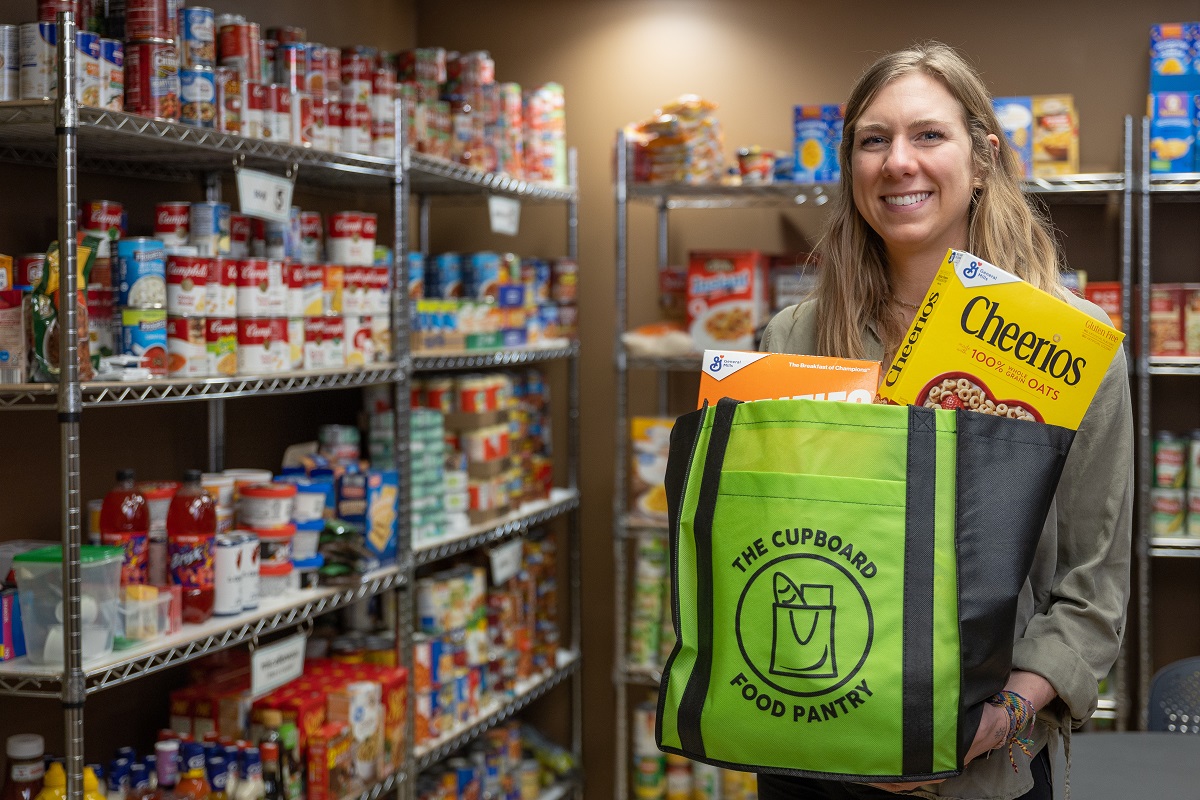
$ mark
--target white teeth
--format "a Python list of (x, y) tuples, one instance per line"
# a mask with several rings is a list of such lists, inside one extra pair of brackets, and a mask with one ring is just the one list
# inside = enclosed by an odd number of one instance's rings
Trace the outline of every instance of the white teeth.
[(919, 193), (896, 196), (885, 196), (884, 199), (887, 204), (898, 206), (908, 206), (919, 202), (929, 197), (931, 193), (926, 192), (924, 193)]

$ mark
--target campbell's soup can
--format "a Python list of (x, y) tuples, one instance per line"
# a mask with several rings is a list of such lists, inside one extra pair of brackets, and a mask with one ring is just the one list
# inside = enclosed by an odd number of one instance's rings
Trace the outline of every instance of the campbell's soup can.
[(368, 268), (360, 265), (346, 265), (344, 272), (342, 313), (346, 315), (358, 315), (364, 313), (366, 290), (366, 272)]
[(216, 108), (217, 112), (216, 127), (224, 133), (243, 134), (243, 113), (245, 98), (245, 82), (236, 70), (230, 67), (216, 67), (214, 71), (214, 82), (216, 94)]
[(248, 258), (236, 261), (237, 267), (237, 316), (242, 317), (265, 317), (284, 316), (286, 309), (286, 291), (283, 281), (282, 261), (262, 258)]
[(394, 121), (372, 121), (370, 125), (371, 129), (371, 155), (380, 158), (396, 158), (396, 146), (395, 125)]
[(307, 44), (299, 43), (281, 42), (274, 52), (274, 82), (286, 87), (289, 92), (307, 91), (306, 81), (309, 69), (309, 50)]
[(209, 269), (206, 290), (206, 298), (207, 314), (216, 317), (234, 317), (236, 313), (237, 283), (237, 260), (228, 257), (207, 258)]
[(231, 212), (229, 203), (207, 202), (191, 203), (189, 218), (189, 244), (198, 248), (201, 255), (211, 256), (226, 255), (230, 250), (230, 222)]
[(217, 116), (217, 99), (215, 77), (212, 69), (206, 67), (180, 68), (180, 121), (186, 124), (204, 128), (215, 128)]
[(324, 74), (324, 96), (331, 101), (340, 101), (342, 94), (342, 80), (341, 76), (342, 64), (341, 49), (327, 46), (318, 54), (310, 55), (310, 59), (314, 59), (313, 64), (314, 69), (320, 69)]
[(383, 121), (394, 122), (397, 76), (394, 68), (385, 65), (376, 67), (372, 72), (372, 83), (370, 105), (372, 122)]
[(286, 318), (241, 318), (237, 319), (238, 331), (237, 361), (239, 374), (248, 375), (274, 374), (286, 371), (290, 363)]
[(304, 307), (303, 316), (308, 317), (321, 316), (325, 311), (325, 278), (326, 266), (321, 264), (304, 264), (303, 269), (304, 297)]
[(180, 316), (168, 315), (167, 323), (168, 374), (173, 377), (206, 377), (211, 374), (206, 342), (206, 318), (199, 316)]
[(322, 235), (323, 224), (320, 212), (312, 211), (301, 211), (299, 216), (300, 232), (298, 253), (301, 261), (306, 264), (318, 263), (323, 260)]
[(174, 121), (179, 119), (180, 88), (178, 62), (178, 53), (173, 42), (165, 39), (157, 39), (146, 41), (128, 41), (125, 50), (125, 110), (135, 114)]
[(389, 361), (392, 357), (391, 334), (390, 316), (386, 314), (380, 314), (371, 317), (372, 338), (375, 350), (375, 358), (377, 362)]
[(238, 369), (237, 353), (238, 337), (237, 319), (232, 317), (208, 317), (205, 321), (205, 343), (208, 362), (208, 373), (212, 376), (235, 376)]
[(316, 142), (316, 136), (313, 98), (308, 92), (298, 92), (291, 95), (291, 114), (290, 127), (292, 144), (307, 146), (313, 146)]
[(365, 312), (370, 315), (387, 315), (390, 311), (390, 305), (391, 267), (376, 265), (368, 269), (367, 278)]
[(251, 218), (241, 214), (231, 214), (230, 221), (230, 258), (244, 258), (250, 256), (251, 224)]
[[(312, 97), (312, 115), (313, 119), (312, 146), (317, 149), (333, 151), (337, 148), (332, 144), (329, 124), (329, 115), (330, 103), (328, 99), (311, 93)], [(340, 129), (337, 136), (337, 143), (340, 144)]]
[(332, 152), (340, 151), (342, 147), (342, 130), (345, 124), (343, 116), (344, 105), (340, 101), (332, 100), (328, 103), (327, 109), (326, 132), (326, 149)]
[(340, 110), (342, 123), (341, 130), (341, 151), (349, 153), (367, 155), (371, 154), (371, 124), (369, 107), (366, 103), (352, 104), (342, 103)]
[(1188, 443), (1181, 437), (1169, 431), (1159, 431), (1154, 442), (1154, 486), (1158, 488), (1184, 488), (1187, 484)]
[(265, 38), (274, 40), (283, 45), (297, 43), (304, 43), (307, 38), (307, 32), (305, 28), (297, 26), (272, 26), (264, 32)]
[(370, 101), (373, 65), (372, 59), (367, 55), (356, 50), (345, 47), (341, 52), (340, 65), (341, 90), (340, 94), (341, 102), (349, 104), (358, 104), (367, 105)]
[(275, 83), (274, 61), (275, 51), (278, 46), (278, 42), (269, 38), (260, 39), (259, 45), (260, 55), (260, 80), (265, 84)]
[(129, 41), (160, 38), (171, 40), (174, 36), (174, 29), (168, 6), (168, 0), (125, 0), (125, 38)]
[(69, 12), (78, 15), (81, 9), (79, 0), (38, 0), (37, 4), (38, 10), (38, 20), (46, 22), (55, 22), (57, 13), (62, 12)]
[(324, 342), (325, 334), (325, 317), (307, 317), (302, 320), (303, 340), (302, 368), (306, 370), (324, 369), (326, 367)]
[(304, 79), (302, 90), (311, 93), (315, 98), (324, 97), (326, 93), (324, 63), (324, 56), (325, 46), (317, 43), (307, 43), (307, 61), (308, 67)]
[(1200, 490), (1200, 430), (1193, 430), (1190, 436), (1188, 447), (1187, 484), (1190, 490)]
[(298, 261), (287, 260), (283, 264), (283, 270), (286, 300), (285, 305), (285, 314), (290, 318), (297, 318), (305, 316), (305, 308), (306, 300), (305, 289), (306, 265)]
[(117, 353), (119, 347), (114, 304), (114, 292), (110, 287), (94, 286), (87, 289), (88, 326), (89, 351), (95, 365), (98, 365), (99, 359)]
[(38, 22), (21, 24), (19, 30), (19, 93), (21, 99), (48, 99), (55, 97), (57, 82), (56, 47), (57, 43), (57, 30), (55, 22)]
[(139, 357), (139, 367), (147, 369), (153, 376), (162, 377), (168, 375), (167, 326), (166, 309), (134, 308), (124, 308), (121, 312), (121, 354)]
[(304, 369), (305, 317), (289, 317), (287, 321), (287, 328), (289, 359), (289, 369), (295, 370)]
[(79, 30), (76, 34), (76, 85), (79, 104), (90, 107), (101, 107), (100, 38), (99, 33)]
[(162, 240), (143, 237), (120, 239), (117, 243), (117, 252), (114, 281), (117, 292), (117, 305), (128, 308), (156, 308), (165, 310), (166, 299), (165, 276), (166, 255)]
[(109, 200), (95, 200), (84, 203), (81, 209), (79, 225), (81, 234), (96, 236), (102, 241), (96, 252), (96, 258), (111, 258), (111, 242), (123, 236), (125, 232), (124, 227), (125, 212), (123, 206), (120, 202)]
[(286, 257), (290, 247), (290, 223), (264, 220), (259, 218), (251, 218), (250, 254), (254, 257), (263, 257), (281, 259)]
[(178, 12), (179, 45), (180, 53), (180, 66), (184, 68), (214, 67), (216, 63), (216, 35), (214, 11), (210, 8), (194, 6), (180, 8)]
[(343, 301), (346, 267), (340, 265), (326, 264), (323, 271), (323, 313), (328, 314), (343, 314)]
[(343, 317), (345, 352), (345, 362), (347, 367), (360, 367), (373, 363), (376, 359), (373, 331), (372, 317), (361, 315), (355, 316), (347, 315)]
[(1187, 506), (1186, 490), (1181, 488), (1156, 488), (1151, 490), (1151, 531), (1153, 536), (1169, 537), (1180, 536), (1183, 532)]
[(20, 31), (18, 25), (0, 25), (0, 76), (0, 100), (6, 101), (20, 99)]
[(259, 24), (244, 21), (232, 22), (218, 26), (218, 49), (220, 65), (235, 68), (245, 80), (257, 82), (261, 80), (261, 57), (259, 43), (260, 37)]
[(268, 108), (267, 113), (269, 121), (267, 125), (268, 131), (267, 140), (282, 143), (292, 143), (292, 110), (293, 98), (287, 87), (279, 84), (269, 84), (268, 89)]
[(124, 53), (124, 43), (118, 39), (102, 38), (100, 42), (100, 103), (103, 108), (116, 111), (124, 111), (125, 76)]
[(215, 259), (211, 257), (168, 255), (166, 265), (167, 311), (171, 315), (202, 316), (209, 313), (208, 292), (208, 283)]
[(245, 94), (243, 109), (243, 135), (251, 138), (268, 139), (268, 87), (260, 82), (254, 81), (249, 81), (244, 84)]
[(43, 273), (46, 255), (45, 253), (28, 253), (17, 257), (14, 262), (14, 286), (19, 287), (23, 286), (36, 287), (41, 281)]
[(228, 616), (242, 613), (244, 607), (242, 595), (242, 575), (243, 548), (240, 534), (217, 534), (214, 541), (214, 556), (213, 563), (214, 581), (213, 614), (219, 616)]

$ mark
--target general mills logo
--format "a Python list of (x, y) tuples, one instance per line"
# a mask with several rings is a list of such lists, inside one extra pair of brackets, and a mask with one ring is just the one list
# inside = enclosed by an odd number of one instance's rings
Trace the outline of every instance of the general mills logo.
[(980, 265), (979, 261), (973, 260), (963, 269), (963, 276), (968, 279), (974, 279), (978, 273)]
[(716, 355), (709, 367), (709, 370), (714, 373), (718, 373), (721, 371), (725, 357), (724, 355)]

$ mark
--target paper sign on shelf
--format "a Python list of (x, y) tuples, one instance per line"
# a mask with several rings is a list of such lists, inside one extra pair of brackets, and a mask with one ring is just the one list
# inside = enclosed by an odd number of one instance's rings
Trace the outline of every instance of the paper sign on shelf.
[(493, 233), (514, 236), (518, 234), (519, 228), (521, 207), (519, 201), (515, 199), (493, 195), (488, 197), (488, 202), (490, 225)]
[(493, 584), (497, 586), (504, 584), (520, 571), (522, 563), (523, 539), (519, 538), (493, 548), (489, 552)]
[(254, 649), (251, 654), (251, 694), (256, 699), (302, 676), (303, 672), (307, 636), (301, 632), (264, 646)]
[(236, 175), (240, 212), (243, 214), (283, 223), (289, 222), (294, 184), (291, 179), (256, 170), (243, 168), (236, 171)]

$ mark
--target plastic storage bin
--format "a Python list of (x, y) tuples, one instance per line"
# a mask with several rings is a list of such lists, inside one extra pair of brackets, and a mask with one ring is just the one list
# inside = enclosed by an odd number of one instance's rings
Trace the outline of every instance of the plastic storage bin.
[[(63, 551), (61, 546), (51, 546), (19, 554), (13, 560), (23, 622), (27, 655), (31, 662), (42, 665), (62, 665), (64, 661), (63, 619), (66, 613), (66, 605), (63, 600), (61, 575)], [(80, 593), (82, 656), (84, 660), (94, 659), (112, 653), (118, 616), (119, 580), (123, 554), (121, 548), (85, 545), (80, 548)]]

